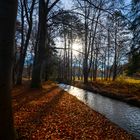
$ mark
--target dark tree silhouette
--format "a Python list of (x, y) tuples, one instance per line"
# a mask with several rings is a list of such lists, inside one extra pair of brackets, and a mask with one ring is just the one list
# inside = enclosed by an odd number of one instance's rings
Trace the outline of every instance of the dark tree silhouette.
[(17, 0), (1, 0), (0, 7), (0, 140), (14, 140), (15, 138), (13, 124), (12, 110), (11, 103), (10, 90), (11, 86), (12, 68), (14, 57), (14, 43), (15, 25), (17, 9)]
[(35, 58), (33, 68), (32, 76), (31, 87), (34, 88), (40, 88), (41, 86), (42, 81), (43, 67), (45, 56), (45, 47), (46, 49), (45, 45), (47, 44), (49, 38), (48, 35), (48, 24), (47, 22), (49, 14), (53, 8), (60, 0), (56, 0), (51, 4), (49, 0), (48, 1), (40, 0), (39, 1), (39, 16), (38, 33), (38, 45), (37, 47), (38, 51), (36, 51), (35, 56)]

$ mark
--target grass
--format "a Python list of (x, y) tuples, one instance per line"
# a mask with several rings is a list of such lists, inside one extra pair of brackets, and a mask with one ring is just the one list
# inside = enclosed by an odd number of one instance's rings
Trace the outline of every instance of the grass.
[(140, 98), (140, 80), (138, 80), (130, 78), (129, 78), (120, 77), (115, 80), (117, 81), (107, 81), (103, 80), (105, 81), (98, 80), (92, 84), (94, 84), (95, 83), (100, 85), (101, 87), (101, 88), (105, 89), (109, 91), (111, 91), (117, 94), (117, 93), (122, 94), (127, 94), (131, 95), (130, 94), (134, 96), (138, 96), (136, 97)]
[(91, 91), (96, 92), (109, 97), (114, 98), (128, 102), (134, 105), (140, 106), (140, 80), (135, 79), (128, 77), (119, 77), (114, 81), (101, 80), (100, 78), (97, 78), (97, 80), (89, 83), (88, 85), (84, 85), (83, 82), (79, 81), (76, 81), (73, 85), (78, 87), (81, 88)]

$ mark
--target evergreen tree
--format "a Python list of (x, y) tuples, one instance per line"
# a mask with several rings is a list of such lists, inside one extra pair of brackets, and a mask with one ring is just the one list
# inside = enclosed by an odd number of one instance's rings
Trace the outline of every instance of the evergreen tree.
[(133, 34), (132, 45), (130, 55), (130, 62), (128, 68), (128, 74), (131, 75), (132, 75), (137, 72), (140, 72), (140, 1), (136, 0), (132, 0), (132, 11), (131, 9), (132, 15), (132, 22), (131, 29)]

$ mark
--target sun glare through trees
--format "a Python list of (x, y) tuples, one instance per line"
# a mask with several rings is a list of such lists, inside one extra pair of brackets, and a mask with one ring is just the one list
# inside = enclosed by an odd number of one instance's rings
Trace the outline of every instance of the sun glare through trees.
[(0, 140), (92, 140), (96, 139), (101, 140), (129, 140), (140, 139), (140, 1), (138, 0), (61, 0), (1, 0), (0, 7)]

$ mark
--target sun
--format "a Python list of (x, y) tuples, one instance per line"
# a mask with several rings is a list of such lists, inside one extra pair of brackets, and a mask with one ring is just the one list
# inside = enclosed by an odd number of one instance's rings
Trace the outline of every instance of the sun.
[(74, 43), (72, 47), (73, 53), (74, 55), (78, 55), (81, 51), (82, 53), (82, 45), (79, 43)]

